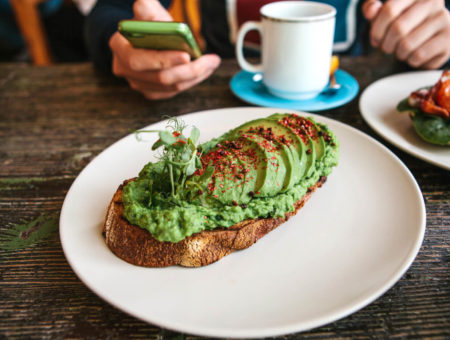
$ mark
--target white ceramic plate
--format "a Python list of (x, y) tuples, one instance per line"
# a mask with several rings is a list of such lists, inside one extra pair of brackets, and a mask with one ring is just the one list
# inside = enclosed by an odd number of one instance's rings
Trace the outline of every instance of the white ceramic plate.
[[(320, 326), (346, 316), (367, 305), (388, 290), (406, 271), (415, 257), (422, 242), (425, 226), (425, 207), (419, 187), (408, 169), (384, 146), (357, 130), (336, 121), (319, 116), (314, 116), (318, 121), (326, 123), (337, 135), (341, 144), (341, 161), (321, 189), (317, 191), (297, 215), (246, 250), (236, 252), (211, 265), (195, 269), (176, 267), (161, 269), (142, 268), (128, 264), (115, 256), (105, 245), (101, 232), (107, 206), (118, 185), (125, 179), (136, 176), (143, 165), (153, 158), (150, 147), (156, 136), (147, 143), (138, 142), (133, 135), (125, 137), (102, 152), (82, 171), (69, 190), (62, 209), (60, 220), (60, 233), (63, 249), (70, 265), (81, 280), (99, 296), (121, 310), (147, 322), (169, 329), (192, 334), (217, 337), (266, 337), (301, 331)], [(266, 116), (279, 110), (267, 108), (227, 108), (196, 113), (182, 117), (186, 123), (196, 125), (203, 133), (202, 142), (220, 134), (248, 120)], [(152, 128), (164, 128), (164, 123), (157, 123)]]
[(406, 112), (400, 114), (396, 109), (397, 104), (403, 99), (409, 96), (411, 92), (419, 88), (432, 85), (436, 83), (443, 71), (415, 71), (391, 76), (378, 80), (365, 89), (360, 98), (359, 104), (361, 113), (366, 122), (382, 137), (394, 145), (406, 152), (420, 159), (445, 169), (450, 170), (450, 147), (434, 145), (423, 141), (415, 132), (411, 120)]

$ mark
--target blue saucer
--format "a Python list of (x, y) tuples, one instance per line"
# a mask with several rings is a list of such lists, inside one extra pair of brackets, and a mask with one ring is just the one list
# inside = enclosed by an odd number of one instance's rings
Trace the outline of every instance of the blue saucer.
[(341, 84), (341, 89), (334, 91), (324, 91), (315, 98), (304, 100), (290, 100), (277, 97), (267, 91), (260, 77), (254, 77), (255, 73), (245, 71), (241, 71), (233, 76), (230, 83), (231, 89), (236, 96), (248, 103), (260, 106), (284, 108), (307, 111), (319, 111), (338, 107), (352, 100), (357, 94), (359, 90), (359, 85), (355, 78), (345, 71), (338, 69), (335, 74), (337, 83)]

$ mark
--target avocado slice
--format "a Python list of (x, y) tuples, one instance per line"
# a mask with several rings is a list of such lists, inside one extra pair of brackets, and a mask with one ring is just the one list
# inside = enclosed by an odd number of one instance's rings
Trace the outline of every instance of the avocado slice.
[(283, 157), (287, 168), (287, 175), (283, 187), (283, 191), (287, 190), (299, 182), (305, 172), (306, 164), (306, 152), (305, 147), (298, 135), (289, 127), (279, 124), (276, 119), (259, 119), (244, 124), (235, 129), (247, 133), (257, 134), (275, 143), (278, 147), (284, 153)]
[(267, 152), (268, 156), (267, 161), (268, 173), (268, 177), (273, 174), (273, 180), (268, 180), (263, 187), (275, 194), (286, 189), (286, 187), (289, 183), (291, 178), (292, 162), (292, 156), (290, 152), (287, 148), (282, 148), (275, 140), (270, 138), (267, 136), (260, 135), (257, 131), (246, 132), (242, 135), (254, 141)]
[(297, 127), (302, 129), (310, 138), (313, 142), (316, 153), (316, 161), (320, 161), (324, 157), (326, 146), (323, 134), (318, 125), (312, 120), (304, 117), (296, 116), (292, 116), (292, 119), (295, 123)]
[[(266, 194), (265, 190), (261, 192), (266, 182), (275, 182), (275, 172), (269, 170), (269, 160), (272, 156), (267, 150), (260, 145), (261, 141), (237, 133), (235, 134), (227, 134), (226, 140), (222, 140), (219, 145), (221, 144), (226, 153), (223, 160), (227, 163), (221, 164), (225, 167), (219, 171), (227, 173), (226, 177), (221, 174), (220, 178), (214, 178), (215, 186), (214, 197), (223, 203), (228, 204), (238, 204), (247, 203), (254, 196)], [(232, 193), (225, 194), (230, 190)]]
[[(255, 187), (255, 196), (273, 196), (281, 191), (287, 172), (286, 166), (283, 161), (281, 155), (274, 144), (262, 137), (255, 134), (245, 134), (241, 135), (251, 144), (253, 143), (253, 147), (261, 151), (263, 156), (257, 160), (257, 167), (265, 172), (264, 181), (259, 175)], [(252, 164), (251, 166), (256, 166)]]
[[(244, 179), (242, 173), (242, 169), (247, 165), (243, 161), (243, 156), (237, 158), (231, 147), (226, 144), (221, 144), (221, 141), (216, 141), (215, 146), (202, 155), (203, 171), (193, 175), (190, 179), (191, 182), (196, 182), (202, 187), (210, 192), (211, 198), (225, 204), (231, 204), (235, 201), (238, 201), (242, 194)], [(206, 180), (202, 179), (203, 173), (212, 165), (214, 170), (211, 176), (208, 176)]]
[(222, 157), (220, 166), (221, 168), (217, 174), (213, 175), (212, 181), (212, 196), (224, 204), (232, 204), (235, 200), (237, 203), (242, 194), (244, 180), (244, 176), (239, 176), (240, 170), (243, 166), (243, 161), (238, 157), (236, 157), (227, 151), (223, 151), (228, 153)]
[[(301, 124), (296, 120), (297, 116), (289, 114), (274, 114), (270, 116), (269, 115), (268, 119), (276, 119), (279, 124), (291, 128), (300, 139), (304, 147), (305, 166), (303, 177), (309, 177), (315, 169), (315, 164), (317, 157), (317, 151), (319, 148), (316, 144), (323, 145), (318, 143), (313, 140), (305, 129), (301, 127)], [(323, 158), (324, 149), (321, 153)]]

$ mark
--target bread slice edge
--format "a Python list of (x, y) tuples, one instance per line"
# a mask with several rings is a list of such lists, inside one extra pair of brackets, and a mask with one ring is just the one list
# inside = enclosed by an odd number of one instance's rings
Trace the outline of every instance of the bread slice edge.
[(113, 197), (108, 207), (103, 228), (103, 236), (108, 247), (115, 255), (127, 262), (136, 265), (146, 267), (166, 267), (176, 265), (187, 267), (198, 267), (208, 265), (215, 262), (234, 251), (245, 249), (256, 243), (259, 239), (285, 222), (299, 211), (311, 196), (313, 192), (324, 184), (327, 176), (322, 176), (294, 205), (294, 211), (286, 213), (283, 217), (275, 218), (261, 218), (245, 220), (227, 228), (219, 228), (205, 231), (192, 235), (177, 243), (165, 242), (158, 241), (146, 230), (131, 224), (123, 217), (123, 209), (122, 199), (123, 187), (127, 181), (120, 185)]

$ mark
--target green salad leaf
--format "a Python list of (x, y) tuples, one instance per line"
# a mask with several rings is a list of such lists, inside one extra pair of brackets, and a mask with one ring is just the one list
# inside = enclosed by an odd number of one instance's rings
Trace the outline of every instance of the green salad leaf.
[(450, 119), (446, 119), (439, 116), (425, 113), (419, 108), (411, 106), (408, 101), (408, 98), (405, 98), (397, 104), (397, 110), (400, 112), (408, 112), (412, 117), (413, 125), (416, 132), (423, 140), (433, 144), (446, 146), (450, 145)]

